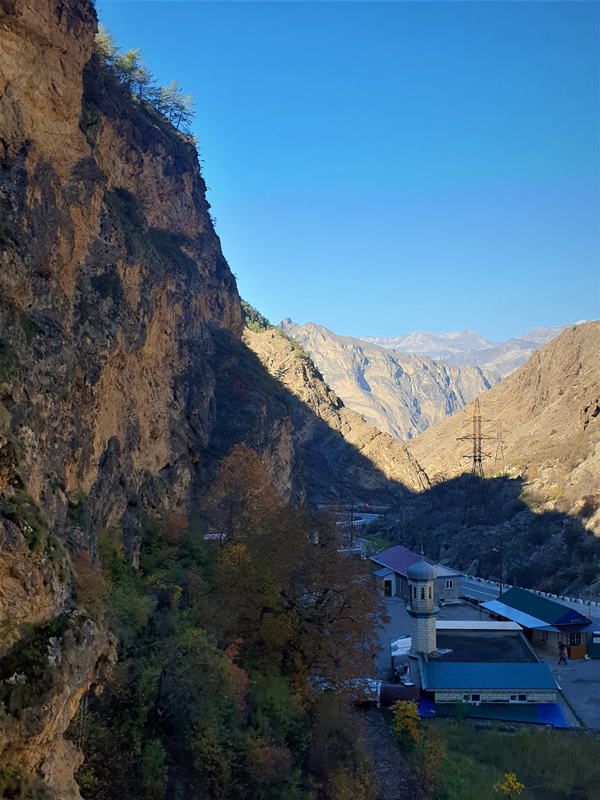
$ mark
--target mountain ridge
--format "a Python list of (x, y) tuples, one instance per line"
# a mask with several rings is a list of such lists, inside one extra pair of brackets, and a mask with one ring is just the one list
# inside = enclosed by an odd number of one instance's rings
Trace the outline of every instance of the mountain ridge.
[(333, 333), (323, 326), (307, 323), (303, 326), (298, 326), (290, 320), (284, 320), (278, 326), (308, 351), (328, 384), (346, 405), (364, 416), (368, 423), (402, 441), (406, 441), (436, 422), (457, 411), (478, 394), (496, 383), (499, 378), (477, 367), (470, 366), (460, 367), (433, 360), (427, 356), (409, 355), (387, 350), (371, 343)]
[[(557, 336), (564, 330), (572, 326), (572, 323), (559, 326), (534, 328), (519, 337), (512, 337), (503, 342), (492, 342), (471, 329), (441, 334), (432, 334), (426, 331), (419, 331), (395, 337), (359, 337), (364, 341), (370, 342), (382, 347), (405, 353), (427, 355), (434, 359), (440, 359), (458, 366), (472, 365), (486, 368), (502, 378), (509, 374), (527, 361), (533, 352)], [(584, 324), (588, 320), (581, 320), (574, 325)]]

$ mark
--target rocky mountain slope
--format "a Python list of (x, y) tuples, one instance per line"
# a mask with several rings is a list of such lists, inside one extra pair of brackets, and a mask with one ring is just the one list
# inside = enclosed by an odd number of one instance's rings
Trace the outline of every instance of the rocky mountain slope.
[(130, 571), (140, 567), (143, 532), (171, 517), (199, 516), (217, 461), (242, 441), (256, 450), (279, 493), (286, 499), (328, 500), (335, 497), (341, 482), (351, 483), (358, 499), (390, 501), (421, 485), (410, 458), (398, 442), (367, 425), (358, 414), (344, 409), (313, 369), (281, 335), (274, 335), (272, 352), (256, 345), (264, 360), (289, 387), (269, 374), (261, 360), (241, 341), (242, 317), (238, 292), (212, 224), (195, 146), (152, 108), (140, 102), (107, 70), (94, 44), (97, 21), (93, 4), (84, 0), (13, 0), (0, 3), (0, 586), (0, 762), (42, 780), (55, 798), (80, 796), (72, 775), (83, 755), (62, 736), (82, 697), (100, 693), (116, 659), (115, 640), (98, 609), (106, 590), (99, 555), (99, 532), (108, 531), (116, 543), (114, 551)]
[(458, 368), (442, 362), (433, 361), (428, 357), (404, 355), (349, 337), (338, 336), (324, 327), (310, 323), (298, 327), (289, 319), (281, 322), (278, 326), (308, 351), (327, 382), (347, 406), (363, 415), (370, 424), (402, 441), (407, 440), (460, 409), (478, 394), (498, 382), (496, 377), (476, 367)]
[(353, 492), (356, 502), (391, 502), (397, 504), (412, 492), (422, 491), (426, 486), (426, 478), (408, 454), (406, 448), (393, 437), (368, 424), (360, 414), (346, 407), (325, 382), (309, 357), (277, 330), (273, 328), (260, 333), (245, 330), (244, 341), (274, 378), (288, 390), (293, 409), (292, 420), (292, 442), (298, 457), (297, 468), (302, 474), (302, 483), (305, 487), (308, 501), (315, 504), (338, 500), (341, 489), (347, 495), (349, 487)]
[(443, 360), (458, 366), (472, 365), (484, 368), (502, 378), (509, 374), (526, 362), (534, 351), (554, 338), (570, 326), (563, 325), (551, 328), (543, 327), (533, 329), (519, 338), (511, 338), (504, 342), (492, 342), (474, 331), (466, 330), (436, 335), (424, 331), (420, 331), (392, 338), (370, 337), (361, 337), (362, 341), (370, 342), (385, 348), (411, 354), (425, 355), (437, 360)]
[[(523, 367), (479, 398), (482, 424), (487, 515), (484, 510), (478, 483), (467, 507), (471, 442), (458, 440), (471, 434), (473, 404), (421, 434), (406, 445), (408, 451), (430, 479), (432, 489), (405, 504), (404, 522), (409, 541), (421, 538), (430, 546), (430, 553), (462, 569), (498, 579), (498, 559), (494, 552), (503, 536), (505, 565), (510, 579), (526, 586), (545, 586), (553, 592), (569, 587), (579, 592), (597, 577), (600, 554), (600, 321), (572, 327), (537, 351)], [(399, 530), (397, 519), (389, 522), (397, 537)]]

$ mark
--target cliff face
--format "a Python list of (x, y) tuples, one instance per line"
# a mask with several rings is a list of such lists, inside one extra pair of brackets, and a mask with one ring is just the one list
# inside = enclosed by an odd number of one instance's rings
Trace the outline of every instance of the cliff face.
[[(27, 622), (36, 632), (57, 618), (71, 595), (67, 552), (96, 554), (95, 532), (99, 527), (120, 526), (135, 562), (135, 535), (141, 514), (147, 509), (187, 507), (194, 483), (202, 480), (215, 422), (215, 346), (213, 337), (219, 330), (234, 338), (241, 334), (241, 311), (236, 287), (212, 225), (194, 145), (157, 115), (135, 104), (103, 69), (92, 49), (97, 20), (92, 4), (81, 0), (0, 0), (0, 466), (0, 655), (6, 670)], [(70, 767), (77, 762), (76, 751), (61, 738), (84, 690), (101, 685), (114, 658), (114, 641), (100, 626), (74, 620), (62, 636), (65, 654), (42, 701), (12, 716), (0, 713), (1, 762), (39, 773), (60, 796), (75, 788)]]
[[(3, 120), (1, 172), (2, 272), (2, 401), (24, 450), (18, 466), (35, 499), (39, 499), (51, 522), (65, 522), (68, 494), (78, 487), (93, 498), (91, 513), (105, 524), (116, 524), (124, 513), (128, 493), (136, 491), (145, 472), (156, 474), (168, 466), (177, 492), (184, 496), (191, 477), (186, 442), (202, 446), (210, 434), (212, 384), (210, 329), (241, 330), (238, 294), (211, 223), (195, 148), (165, 123), (134, 105), (117, 86), (110, 86), (91, 53), (96, 24), (94, 10), (85, 2), (22, 1), (4, 5), (2, 24), (3, 57), (0, 64), (0, 114)], [(112, 485), (109, 500), (93, 488), (114, 474), (126, 475), (129, 486)]]
[(336, 335), (323, 327), (309, 322), (301, 327), (286, 319), (279, 326), (297, 341), (308, 351), (327, 382), (347, 406), (363, 415), (368, 423), (402, 441), (406, 441), (461, 409), (476, 396), (498, 382), (498, 377), (473, 366), (459, 367), (425, 357), (397, 352), (361, 340)]
[[(585, 505), (587, 509), (582, 518), (585, 527), (600, 536), (600, 384), (600, 323), (592, 322), (570, 328), (535, 353), (528, 363), (480, 398), (483, 421), (482, 432), (489, 438), (484, 448), (492, 455), (483, 465), (490, 476), (504, 469), (510, 477), (525, 479), (527, 494), (544, 500), (539, 508), (551, 511), (558, 508), (576, 517)], [(454, 417), (441, 423), (413, 440), (407, 447), (434, 481), (452, 479), (465, 470), (465, 459), (460, 458), (467, 448), (457, 446), (457, 439), (465, 434), (472, 410), (469, 406)], [(500, 426), (503, 454), (496, 446), (497, 422)]]

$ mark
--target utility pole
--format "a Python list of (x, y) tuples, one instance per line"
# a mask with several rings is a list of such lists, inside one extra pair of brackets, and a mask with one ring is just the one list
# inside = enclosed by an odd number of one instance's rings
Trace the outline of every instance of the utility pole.
[(496, 449), (494, 460), (496, 464), (500, 461), (502, 462), (502, 474), (504, 475), (506, 470), (505, 457), (505, 441), (503, 436), (506, 432), (503, 428), (501, 419), (498, 419), (495, 424), (496, 428), (496, 434), (493, 438), (495, 439)]
[(503, 534), (501, 531), (500, 536), (500, 549), (492, 548), (493, 551), (499, 553), (500, 557), (500, 582), (499, 599), (503, 593)]

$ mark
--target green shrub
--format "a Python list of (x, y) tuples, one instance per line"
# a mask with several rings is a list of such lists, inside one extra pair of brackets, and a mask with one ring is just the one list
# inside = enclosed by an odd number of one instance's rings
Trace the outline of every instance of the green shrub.
[(67, 522), (69, 526), (76, 527), (85, 532), (88, 531), (91, 523), (88, 507), (87, 496), (79, 486), (77, 489), (69, 493), (67, 513)]
[(31, 550), (41, 551), (45, 549), (48, 539), (48, 523), (41, 509), (24, 487), (23, 483), (19, 480), (18, 484), (13, 489), (13, 494), (4, 504), (4, 515), (17, 525), (23, 534)]
[(15, 769), (11, 767), (0, 767), (0, 798), (10, 800), (49, 800), (50, 796), (48, 790), (41, 781), (21, 770)]
[(268, 319), (261, 314), (258, 310), (245, 301), (241, 300), (242, 317), (245, 326), (252, 331), (258, 333), (265, 331), (272, 327), (273, 327)]

